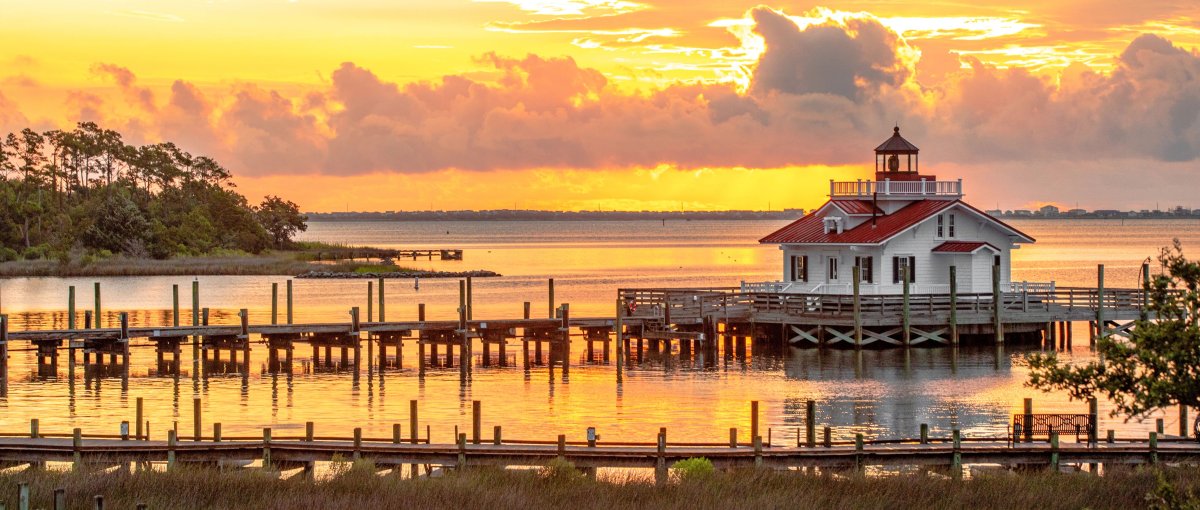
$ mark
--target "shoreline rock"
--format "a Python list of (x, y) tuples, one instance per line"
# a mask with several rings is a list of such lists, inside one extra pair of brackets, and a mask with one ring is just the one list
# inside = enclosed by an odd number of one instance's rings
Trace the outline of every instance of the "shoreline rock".
[(391, 279), (431, 278), (498, 277), (503, 275), (492, 271), (482, 270), (456, 272), (430, 271), (387, 272), (383, 273), (378, 272), (362, 273), (323, 271), (310, 271), (294, 276), (298, 279), (376, 279), (380, 278)]

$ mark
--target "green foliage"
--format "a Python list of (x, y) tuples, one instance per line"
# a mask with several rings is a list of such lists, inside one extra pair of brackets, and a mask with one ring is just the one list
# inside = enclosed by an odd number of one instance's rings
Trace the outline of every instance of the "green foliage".
[(578, 470), (574, 464), (564, 459), (556, 458), (548, 463), (541, 471), (543, 478), (556, 482), (572, 482), (584, 479), (585, 477), (582, 472)]
[(688, 482), (706, 479), (714, 473), (714, 467), (712, 462), (708, 458), (701, 457), (699, 458), (690, 458), (675, 462), (671, 467), (672, 474), (678, 480), (684, 482)]
[(1054, 354), (1034, 354), (1027, 357), (1030, 368), (1029, 386), (1047, 390), (1064, 390), (1074, 399), (1087, 399), (1099, 394), (1115, 403), (1114, 412), (1136, 417), (1143, 417), (1156, 410), (1179, 404), (1190, 406), (1200, 405), (1200, 331), (1197, 314), (1200, 303), (1200, 262), (1187, 260), (1177, 239), (1172, 247), (1164, 248), (1159, 257), (1165, 272), (1153, 278), (1147, 285), (1149, 300), (1148, 311), (1152, 319), (1137, 322), (1128, 340), (1109, 335), (1097, 341), (1097, 361), (1076, 365), (1061, 362)]
[(1186, 490), (1181, 494), (1175, 486), (1161, 472), (1157, 472), (1156, 488), (1145, 496), (1147, 507), (1151, 510), (1200, 510), (1200, 499), (1190, 490)]
[(0, 250), (0, 262), (15, 258), (73, 260), (107, 258), (103, 253), (116, 253), (135, 258), (167, 258), (179, 255), (207, 255), (223, 250), (257, 254), (272, 246), (288, 247), (294, 234), (306, 230), (305, 218), (294, 203), (271, 196), (257, 209), (232, 188), (231, 174), (210, 158), (192, 155), (167, 142), (141, 146), (125, 145), (120, 134), (89, 123), (80, 123), (75, 130), (40, 133), (27, 129), (0, 139)]

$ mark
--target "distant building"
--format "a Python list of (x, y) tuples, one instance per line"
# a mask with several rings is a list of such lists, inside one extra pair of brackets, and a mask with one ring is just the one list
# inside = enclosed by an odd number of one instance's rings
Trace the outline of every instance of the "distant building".
[(1010, 213), (1016, 217), (1034, 217), (1034, 212), (1027, 210), (1014, 210)]
[(986, 210), (985, 213), (991, 216), (995, 217), (1002, 216), (1005, 212), (999, 209), (994, 209), (992, 210)]
[(1061, 214), (1059, 208), (1053, 205), (1048, 205), (1041, 207), (1038, 211), (1042, 216), (1047, 217), (1057, 217)]
[(1083, 216), (1087, 214), (1087, 211), (1084, 209), (1077, 208), (1066, 211), (1065, 215), (1074, 217), (1077, 216)]

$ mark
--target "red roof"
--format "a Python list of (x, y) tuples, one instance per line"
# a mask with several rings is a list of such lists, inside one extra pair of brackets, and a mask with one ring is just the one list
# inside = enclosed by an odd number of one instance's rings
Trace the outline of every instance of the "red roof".
[[(917, 200), (890, 214), (867, 220), (855, 227), (839, 234), (834, 231), (824, 232), (824, 216), (817, 215), (825, 206), (761, 239), (759, 243), (770, 244), (879, 244), (950, 207), (957, 205), (986, 219), (1028, 242), (1034, 242), (1033, 238), (1021, 232), (960, 200)], [(839, 201), (833, 202), (865, 202), (869, 207), (870, 201)]]
[(935, 253), (973, 253), (982, 248), (987, 247), (997, 252), (1001, 251), (990, 243), (984, 242), (948, 241), (936, 247), (931, 251)]
[(945, 209), (960, 202), (956, 200), (918, 200), (888, 215), (865, 221), (860, 225), (839, 234), (835, 231), (825, 232), (823, 218), (814, 213), (806, 216), (761, 239), (759, 243), (792, 244), (808, 244), (812, 243), (833, 244), (879, 244)]
[(850, 215), (868, 215), (873, 214), (884, 215), (885, 213), (869, 200), (831, 200), (832, 204), (840, 209)]

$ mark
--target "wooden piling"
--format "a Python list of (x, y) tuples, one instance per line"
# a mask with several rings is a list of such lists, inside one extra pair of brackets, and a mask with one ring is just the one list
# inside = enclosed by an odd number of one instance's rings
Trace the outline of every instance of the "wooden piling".
[(191, 310), (192, 314), (192, 326), (200, 326), (200, 307), (199, 286), (199, 282), (194, 280), (192, 283), (192, 306)]
[(409, 419), (410, 429), (410, 441), (412, 444), (416, 444), (418, 439), (418, 400), (410, 400), (410, 415)]
[(101, 286), (100, 282), (94, 282), (94, 307), (95, 327), (98, 329), (102, 328), (101, 301)]
[(830, 426), (823, 426), (823, 445), (826, 449), (832, 447), (831, 435), (832, 435)]
[(1182, 437), (1188, 437), (1188, 407), (1184, 404), (1179, 404), (1178, 414), (1179, 412), (1179, 435)]
[(354, 460), (359, 460), (361, 457), (362, 435), (362, 427), (355, 427), (353, 430), (353, 451), (352, 455)]
[(656, 440), (655, 481), (657, 485), (665, 484), (667, 480), (667, 470), (665, 458), (666, 442), (666, 433), (665, 428), (661, 428)]
[[(853, 302), (854, 343), (856, 349), (861, 348), (863, 332), (861, 310), (861, 268), (857, 265), (852, 269)], [(819, 331), (824, 332), (823, 326)]]
[(763, 446), (763, 441), (761, 436), (754, 436), (753, 441), (754, 460), (754, 464), (756, 468), (761, 468), (763, 464), (763, 458), (762, 454)]
[(624, 335), (623, 318), (625, 311), (622, 300), (619, 297), (616, 301), (616, 309), (614, 330), (616, 343), (616, 379), (618, 384), (623, 383), (624, 357), (625, 353), (624, 342)]
[(140, 440), (144, 440), (143, 419), (143, 397), (136, 397), (135, 426), (136, 432), (135, 439)]
[(62, 488), (56, 488), (53, 492), (53, 510), (67, 510), (66, 490)]
[(367, 298), (366, 302), (367, 306), (367, 322), (374, 322), (374, 309), (373, 311), (375, 295), (374, 294), (374, 282), (368, 279), (367, 284)]
[(378, 318), (379, 322), (386, 322), (385, 313), (385, 284), (384, 286), (385, 279), (381, 277), (378, 280)]
[[(466, 384), (468, 376), (468, 360), (467, 355), (468, 351), (469, 335), (467, 320), (466, 289), (466, 284), (465, 280), (459, 280), (459, 314), (458, 332), (460, 336), (460, 361), (459, 365), (460, 383)], [(449, 350), (452, 347), (446, 346)]]
[(1097, 264), (1097, 296), (1096, 323), (1097, 333), (1100, 340), (1104, 340), (1107, 336), (1107, 327), (1105, 323), (1104, 306), (1105, 283), (1104, 280), (1105, 268), (1104, 264)]
[(18, 482), (18, 510), (30, 510), (31, 501), (30, 490), (27, 482)]
[(929, 425), (923, 422), (920, 426), (920, 444), (929, 444)]
[(864, 437), (862, 433), (855, 433), (855, 469), (858, 471), (862, 471), (864, 467)]
[(910, 267), (907, 263), (901, 265), (902, 293), (902, 335), (903, 345), (907, 348), (911, 343), (911, 320), (910, 297), (910, 277), (909, 275)]
[(806, 405), (805, 425), (806, 429), (806, 442), (808, 447), (815, 447), (816, 437), (816, 426), (815, 422), (816, 418), (815, 413), (815, 400), (807, 400)]
[(1098, 440), (1098, 430), (1099, 426), (1098, 413), (1098, 403), (1097, 398), (1093, 397), (1088, 399), (1089, 411), (1089, 417), (1091, 424), (1090, 430), (1088, 432), (1088, 440), (1091, 445), (1095, 445)]
[(1144, 321), (1148, 319), (1149, 300), (1150, 288), (1150, 267), (1149, 263), (1142, 263), (1142, 294), (1140, 318)]
[(1157, 464), (1158, 460), (1157, 452), (1158, 446), (1158, 432), (1149, 432), (1149, 442), (1150, 464)]
[(957, 310), (957, 283), (956, 266), (952, 265), (949, 268), (949, 282), (950, 286), (949, 303), (949, 321), (950, 339), (952, 345), (958, 345), (959, 341)]
[(74, 428), (72, 438), (73, 464), (74, 469), (78, 470), (82, 468), (82, 435), (81, 428)]
[(548, 312), (551, 319), (555, 318), (555, 307), (554, 284), (554, 279), (549, 277), (548, 282)]
[(495, 425), (493, 431), (493, 445), (502, 445), (502, 427), (499, 425)]
[(167, 436), (167, 443), (168, 447), (167, 456), (167, 469), (173, 469), (175, 466), (177, 439), (176, 432), (172, 429), (168, 429)]
[(475, 399), (472, 403), (472, 444), (481, 444), (481, 401)]
[(218, 422), (213, 424), (213, 436), (212, 441), (218, 443), (222, 441), (222, 424)]
[(1003, 299), (1004, 299), (1001, 287), (1001, 266), (998, 264), (993, 264), (992, 269), (992, 276), (993, 284), (992, 288), (993, 310), (993, 323), (995, 343), (999, 345), (1004, 343), (1004, 334), (1002, 320)]
[(735, 427), (731, 427), (729, 430), (729, 448), (738, 448), (738, 429)]
[(959, 480), (963, 475), (961, 448), (961, 432), (958, 428), (952, 430), (952, 445), (953, 451), (952, 455), (951, 472), (952, 477)]
[(563, 303), (561, 307), (562, 321), (561, 327), (562, 343), (560, 350), (561, 354), (562, 370), (562, 382), (569, 382), (570, 360), (570, 354), (571, 350), (570, 339), (569, 304)]
[(750, 434), (752, 438), (759, 436), (759, 403), (757, 400), (751, 401)]
[(466, 288), (466, 317), (468, 321), (473, 320), (473, 281), (471, 276), (467, 276), (465, 280)]
[(1023, 402), (1023, 416), (1024, 428), (1023, 433), (1025, 442), (1032, 442), (1032, 436), (1033, 408), (1033, 398), (1025, 398)]
[(263, 429), (263, 438), (262, 461), (262, 465), (263, 469), (268, 471), (272, 470), (271, 447), (270, 449), (272, 434), (272, 430), (269, 426)]
[(289, 279), (286, 282), (286, 287), (285, 291), (286, 297), (286, 323), (290, 325), (293, 324), (293, 281)]
[(277, 325), (278, 321), (278, 282), (271, 282), (271, 325)]
[(309, 442), (313, 442), (315, 433), (315, 424), (311, 421), (307, 421), (305, 424), (305, 437), (304, 441)]
[(76, 330), (76, 297), (75, 286), (68, 286), (68, 329), (72, 330)]
[(179, 288), (178, 284), (172, 284), (172, 300), (173, 304), (172, 311), (172, 323), (174, 327), (180, 327), (180, 303)]
[(194, 424), (193, 431), (193, 440), (197, 442), (202, 441), (202, 414), (201, 397), (193, 397), (193, 420)]

